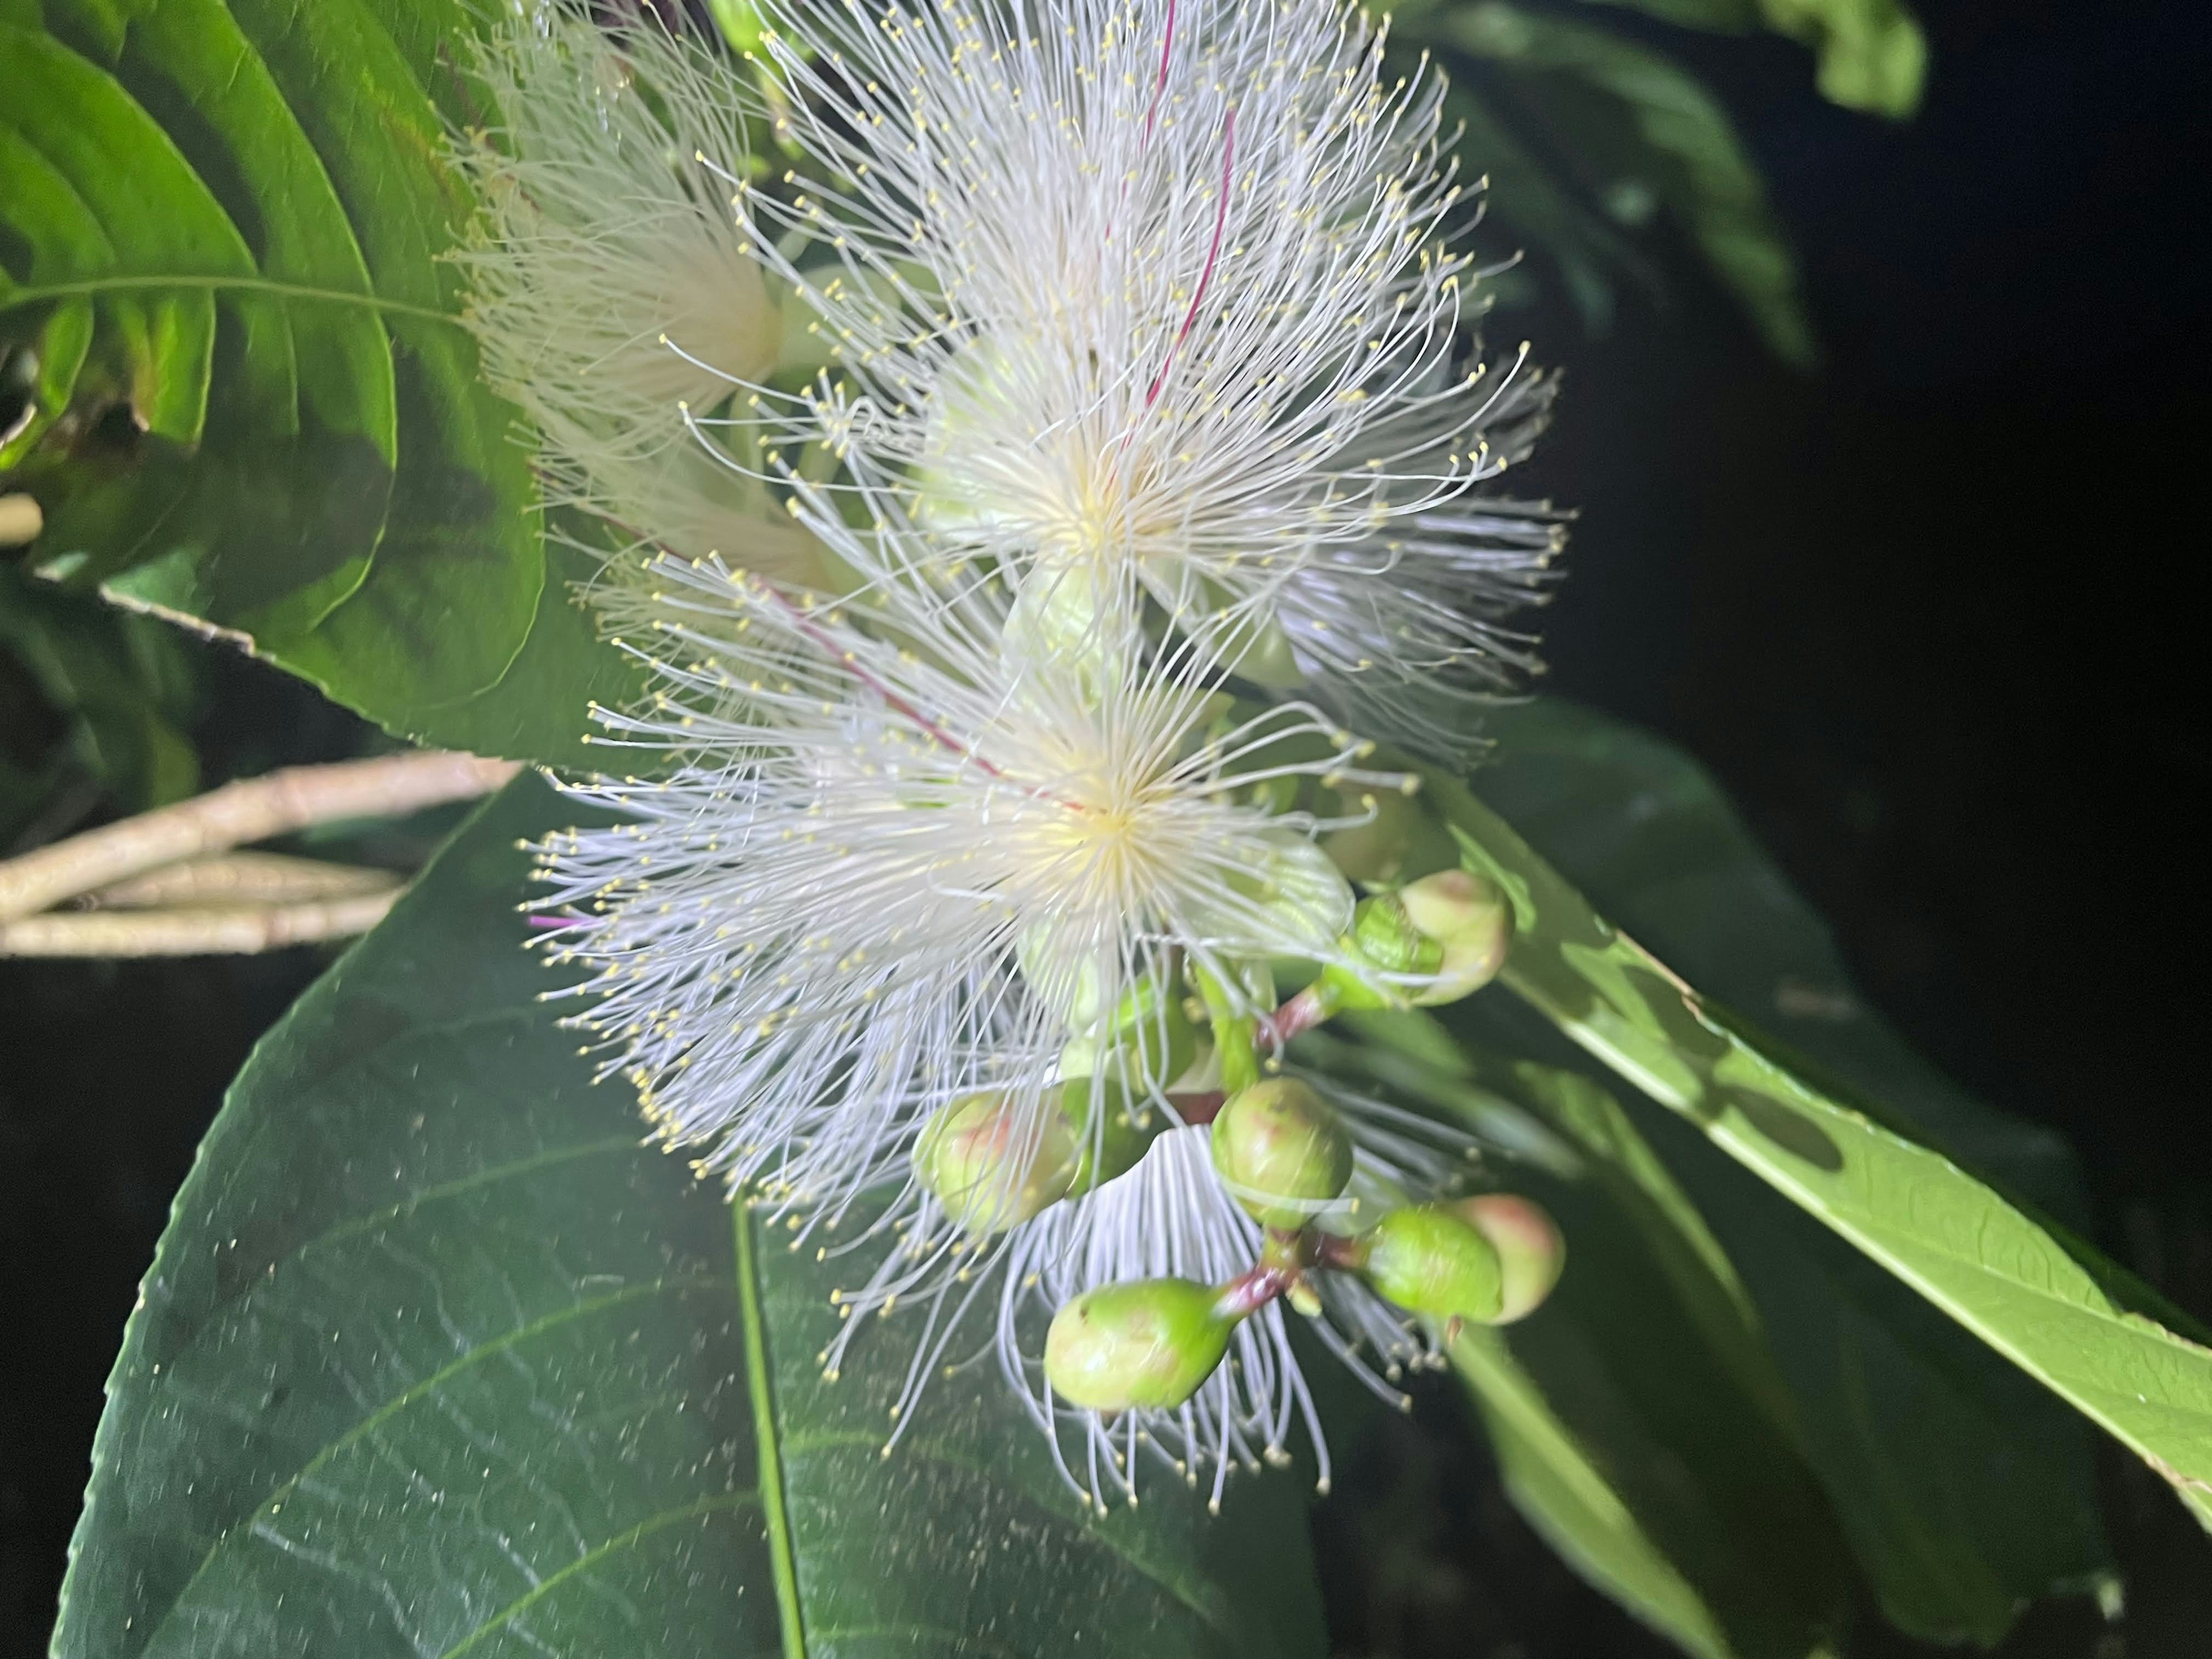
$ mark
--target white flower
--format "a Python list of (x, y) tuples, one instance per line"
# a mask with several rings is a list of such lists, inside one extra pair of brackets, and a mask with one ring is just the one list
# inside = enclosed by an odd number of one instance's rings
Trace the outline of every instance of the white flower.
[[(1468, 706), (1534, 665), (1511, 613), (1545, 590), (1559, 515), (1479, 492), (1532, 441), (1551, 390), (1520, 358), (1486, 369), (1464, 356), (1472, 269), (1440, 239), (1462, 197), (1439, 147), (1434, 77), (1385, 83), (1382, 36), (1334, 0), (925, 0), (916, 11), (772, 3), (754, 71), (643, 19), (609, 34), (580, 0), (518, 0), (478, 66), (503, 123), (461, 147), (488, 203), (481, 241), (465, 254), (488, 374), (529, 417), (554, 501), (599, 515), (624, 544), (599, 598), (659, 676), (650, 706), (599, 712), (609, 750), (648, 752), (652, 772), (568, 786), (623, 821), (549, 838), (550, 955), (597, 971), (568, 988), (606, 1074), (630, 1078), (661, 1135), (805, 1229), (867, 1215), (857, 1248), (880, 1251), (823, 1362), (834, 1373), (864, 1310), (927, 1309), (899, 1409), (909, 1405), (979, 1297), (994, 1297), (1000, 1362), (1048, 1431), (1082, 1437), (1080, 1488), (1133, 1498), (1145, 1450), (1218, 1494), (1230, 1464), (1280, 1460), (1296, 1421), (1328, 1457), (1279, 1301), (1245, 1312), (1225, 1364), (1181, 1409), (1102, 1418), (1055, 1403), (1039, 1361), (1040, 1316), (1098, 1285), (1166, 1273), (1223, 1285), (1252, 1273), (1264, 1242), (1206, 1159), (1206, 1115), (1256, 1069), (1279, 961), (1358, 971), (1351, 886), (1319, 845), (1332, 804), (1412, 782), (1362, 767), (1375, 745), (1340, 720), (1437, 752), (1468, 744)], [(1355, 1175), (1321, 1229), (1455, 1185), (1466, 1138), (1339, 1090)], [(1384, 1394), (1430, 1340), (1345, 1272), (1294, 1287), (1320, 1339)], [(804, 161), (773, 184), (747, 147), (764, 126)], [(797, 392), (786, 338), (811, 331), (830, 365)], [(1121, 1176), (1105, 1152), (1114, 1122), (1149, 1149)], [(940, 1202), (1003, 1153), (1002, 1190)], [(1087, 1163), (1030, 1164), (1083, 1133)], [(1216, 1046), (1193, 1062), (1200, 1013)]]
[(472, 284), (468, 320), (480, 343), (486, 380), (519, 405), (535, 431), (541, 472), (555, 503), (578, 507), (613, 524), (622, 542), (699, 555), (726, 550), (777, 579), (819, 585), (818, 551), (758, 485), (701, 449), (690, 431), (686, 412), (726, 399), (729, 376), (765, 377), (778, 362), (783, 318), (721, 180), (696, 157), (744, 154), (744, 117), (726, 62), (696, 42), (647, 25), (616, 39), (574, 8), (524, 1), (499, 22), (476, 63), (501, 125), (456, 140), (455, 155), (483, 203), (477, 238), (456, 256)]
[(1395, 782), (1358, 769), (1352, 740), (1295, 706), (1241, 719), (1169, 659), (1107, 680), (1055, 654), (1011, 649), (1007, 605), (986, 581), (945, 600), (919, 600), (890, 580), (839, 605), (793, 600), (717, 561), (659, 564), (664, 691), (655, 709), (602, 716), (626, 740), (689, 757), (671, 776), (575, 786), (631, 821), (553, 838), (544, 861), (554, 904), (577, 907), (577, 920), (549, 936), (560, 954), (600, 968), (580, 1024), (599, 1033), (670, 1139), (711, 1144), (707, 1165), (832, 1214), (898, 1170), (927, 1114), (974, 1090), (1019, 1088), (1036, 1110), (1062, 1048), (1140, 984), (1170, 984), (1184, 963), (1234, 987), (1239, 963), (1282, 954), (1332, 960), (1352, 902), (1347, 884), (1316, 847), (1309, 814), (1262, 810), (1238, 794), (1304, 778)]
[[(1095, 1191), (1048, 1211), (1017, 1233), (1006, 1253), (995, 1334), (1000, 1368), (1053, 1440), (1062, 1473), (1103, 1508), (1112, 1493), (1135, 1503), (1146, 1453), (1191, 1486), (1207, 1480), (1215, 1508), (1231, 1465), (1286, 1464), (1292, 1424), (1304, 1425), (1316, 1455), (1319, 1490), (1328, 1490), (1331, 1464), (1327, 1441), (1290, 1340), (1291, 1311), (1275, 1299), (1239, 1325), (1226, 1363), (1177, 1411), (1128, 1411), (1111, 1422), (1054, 1401), (1041, 1358), (1040, 1328), (1053, 1311), (1084, 1291), (1126, 1280), (1172, 1276), (1219, 1286), (1249, 1272), (1261, 1251), (1261, 1231), (1224, 1192), (1209, 1159), (1206, 1127), (1171, 1129), (1158, 1137), (1135, 1168)], [(1307, 1073), (1333, 1102), (1358, 1147), (1354, 1182), (1322, 1224), (1354, 1231), (1394, 1204), (1450, 1193), (1469, 1170), (1473, 1138)], [(1323, 1307), (1306, 1324), (1316, 1338), (1386, 1402), (1407, 1404), (1395, 1385), (1405, 1368), (1435, 1365), (1441, 1357), (1430, 1334), (1347, 1274), (1315, 1274)], [(1074, 1466), (1066, 1459), (1066, 1431), (1081, 1449)]]
[(1504, 689), (1532, 665), (1531, 641), (1504, 619), (1543, 592), (1560, 521), (1546, 506), (1485, 501), (1469, 492), (1524, 453), (1549, 404), (1550, 383), (1520, 362), (1469, 368), (1460, 357), (1472, 270), (1438, 239), (1462, 193), (1438, 147), (1437, 78), (1386, 82), (1382, 35), (1334, 0), (1076, 0), (1048, 8), (936, 4), (879, 15), (849, 0), (842, 9), (770, 6), (766, 60), (783, 94), (781, 128), (810, 159), (773, 193), (727, 168), (763, 255), (816, 311), (848, 392), (825, 386), (782, 419), (792, 431), (827, 430), (860, 477), (915, 489), (922, 516), (955, 545), (1003, 562), (1131, 567), (1176, 615), (1244, 605), (1259, 613), (1243, 670), (1267, 684), (1310, 680), (1324, 702), (1432, 749), (1466, 742), (1466, 693)]

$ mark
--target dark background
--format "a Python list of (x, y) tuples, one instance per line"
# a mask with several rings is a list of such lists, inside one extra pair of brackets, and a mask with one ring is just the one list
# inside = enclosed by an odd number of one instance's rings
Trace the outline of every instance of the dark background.
[[(1820, 103), (1804, 54), (1780, 41), (1652, 35), (1711, 80), (1739, 118), (1799, 246), (1826, 365), (1804, 378), (1766, 359), (1720, 295), (1686, 274), (1664, 307), (1632, 301), (1602, 339), (1547, 310), (1499, 319), (1568, 370), (1559, 421), (1520, 486), (1581, 507), (1568, 586), (1547, 620), (1553, 688), (1656, 728), (1705, 760), (1838, 934), (1869, 998), (1941, 1064), (1989, 1100), (2063, 1129), (2083, 1154), (2101, 1243), (2201, 1316), (2212, 1316), (2212, 1129), (2194, 1065), (2211, 1025), (2195, 979), (2209, 923), (2197, 791), (2211, 783), (2196, 583), (2205, 448), (2212, 23), (2198, 4), (1924, 3), (1935, 53), (1929, 101), (1917, 122), (1896, 128)], [(265, 959), (0, 967), (0, 1654), (42, 1652), (108, 1367), (173, 1190), (246, 1048), (325, 960), (302, 950)], [(1518, 1522), (1437, 1399), (1322, 1517), (1333, 1612), (1346, 1652), (1591, 1659), (1665, 1651), (1567, 1576)], [(2203, 1653), (2212, 1558), (2161, 1496), (2116, 1467), (2112, 1510), (2134, 1600), (2123, 1632), (2100, 1632), (2084, 1607), (2041, 1609), (2006, 1651), (2114, 1659)], [(303, 688), (243, 661), (219, 661), (200, 732), (210, 779), (351, 751), (359, 732)], [(1382, 1587), (1362, 1566), (1378, 1548), (1410, 1563)]]

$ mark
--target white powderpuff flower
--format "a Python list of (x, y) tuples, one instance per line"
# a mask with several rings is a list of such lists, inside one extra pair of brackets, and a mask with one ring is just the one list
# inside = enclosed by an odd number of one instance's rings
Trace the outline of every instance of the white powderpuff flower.
[(769, 4), (763, 69), (782, 88), (778, 128), (810, 159), (772, 192), (726, 169), (762, 257), (817, 312), (838, 370), (797, 408), (755, 394), (743, 416), (798, 435), (826, 430), (860, 480), (897, 480), (918, 494), (926, 521), (955, 543), (1005, 563), (1129, 565), (1175, 615), (1245, 605), (1260, 613), (1242, 669), (1267, 684), (1311, 679), (1321, 699), (1433, 750), (1462, 742), (1466, 695), (1507, 688), (1531, 665), (1531, 642), (1504, 619), (1545, 589), (1560, 515), (1470, 493), (1525, 453), (1549, 403), (1550, 382), (1518, 361), (1469, 368), (1460, 356), (1474, 270), (1440, 239), (1463, 195), (1438, 140), (1438, 79), (1385, 80), (1382, 34), (1334, 0), (1078, 0), (1050, 7), (939, 3), (881, 11), (850, 0), (842, 8)]
[(781, 580), (819, 585), (818, 550), (757, 484), (708, 455), (692, 438), (686, 417), (729, 397), (728, 374), (761, 379), (777, 363), (783, 329), (781, 309), (721, 180), (696, 159), (706, 153), (743, 165), (746, 123), (728, 60), (646, 18), (617, 35), (572, 5), (514, 0), (478, 48), (474, 68), (496, 114), (495, 126), (456, 137), (453, 155), (483, 204), (472, 239), (455, 257), (471, 284), (467, 320), (479, 343), (486, 381), (519, 406), (534, 433), (540, 471), (553, 503), (577, 507), (612, 524), (621, 542), (696, 555), (725, 550)]
[(1281, 707), (1243, 719), (1168, 660), (1107, 676), (1048, 652), (1024, 655), (994, 579), (923, 604), (888, 582), (849, 602), (796, 600), (716, 561), (657, 564), (660, 692), (653, 708), (600, 715), (622, 742), (672, 752), (672, 774), (572, 786), (629, 821), (552, 836), (541, 860), (552, 904), (570, 917), (545, 937), (558, 957), (599, 967), (575, 1024), (595, 1032), (670, 1141), (706, 1145), (702, 1164), (821, 1218), (896, 1177), (927, 1115), (973, 1091), (1008, 1091), (1036, 1113), (1062, 1047), (1139, 985), (1173, 986), (1186, 967), (1234, 985), (1237, 964), (1285, 954), (1331, 961), (1351, 913), (1350, 889), (1315, 844), (1313, 817), (1251, 805), (1251, 793), (1304, 779), (1395, 782), (1355, 767), (1359, 747), (1310, 710)]
[[(1209, 1158), (1207, 1126), (1162, 1133), (1133, 1170), (1090, 1193), (1052, 1208), (1017, 1231), (1006, 1248), (994, 1341), (1001, 1370), (1048, 1436), (1063, 1475), (1102, 1509), (1112, 1496), (1137, 1502), (1140, 1468), (1147, 1455), (1188, 1486), (1209, 1485), (1209, 1504), (1217, 1509), (1231, 1468), (1286, 1464), (1289, 1431), (1302, 1422), (1315, 1451), (1319, 1490), (1329, 1488), (1330, 1451), (1290, 1336), (1292, 1315), (1278, 1298), (1239, 1324), (1225, 1361), (1180, 1408), (1125, 1412), (1112, 1419), (1055, 1401), (1042, 1364), (1041, 1332), (1053, 1312), (1080, 1294), (1115, 1282), (1171, 1276), (1223, 1286), (1250, 1270), (1263, 1248), (1261, 1230), (1226, 1194)], [(1475, 1149), (1471, 1136), (1303, 1073), (1329, 1097), (1356, 1146), (1354, 1178), (1344, 1196), (1319, 1220), (1328, 1228), (1353, 1232), (1395, 1204), (1438, 1196), (1456, 1188)], [(1401, 1407), (1408, 1402), (1394, 1385), (1405, 1369), (1438, 1363), (1433, 1335), (1346, 1273), (1314, 1274), (1322, 1309), (1305, 1324), (1316, 1340), (1382, 1398)], [(1072, 1436), (1079, 1450), (1072, 1462), (1066, 1441)]]

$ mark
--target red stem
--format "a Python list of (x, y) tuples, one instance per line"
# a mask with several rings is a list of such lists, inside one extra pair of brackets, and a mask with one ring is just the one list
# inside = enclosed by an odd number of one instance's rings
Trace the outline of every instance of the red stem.
[(1170, 1093), (1166, 1098), (1188, 1127), (1208, 1124), (1217, 1116), (1226, 1099), (1225, 1092), (1219, 1091)]
[(1257, 1037), (1279, 1050), (1296, 1036), (1326, 1020), (1330, 1012), (1325, 1004), (1316, 984), (1309, 986), (1269, 1013), (1259, 1017)]

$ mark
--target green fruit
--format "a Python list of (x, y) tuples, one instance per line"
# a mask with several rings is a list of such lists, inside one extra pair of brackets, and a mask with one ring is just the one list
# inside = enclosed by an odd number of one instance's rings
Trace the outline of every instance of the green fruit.
[(1188, 1400), (1222, 1362), (1235, 1322), (1219, 1311), (1220, 1291), (1188, 1279), (1167, 1278), (1108, 1285), (1079, 1296), (1057, 1311), (1048, 1332), (1044, 1360), (1047, 1376), (1057, 1395), (1078, 1407), (1110, 1413), (1135, 1409), (1171, 1409)]
[(1503, 1274), (1498, 1252), (1476, 1226), (1443, 1206), (1422, 1206), (1390, 1211), (1361, 1242), (1363, 1276), (1386, 1299), (1407, 1311), (1434, 1318), (1494, 1322), (1503, 1310)]
[(1237, 1094), (1223, 1105), (1212, 1127), (1210, 1144), (1213, 1164), (1228, 1191), (1255, 1219), (1267, 1226), (1291, 1231), (1301, 1228), (1345, 1190), (1353, 1168), (1353, 1148), (1334, 1114), (1310, 1086), (1295, 1079), (1276, 1078), (1256, 1083)]
[(959, 1227), (975, 1237), (996, 1233), (1030, 1218), (1067, 1194), (1077, 1173), (1079, 1152), (1073, 1129), (1062, 1112), (1042, 1102), (1024, 1110), (1002, 1094), (978, 1093), (961, 1097), (939, 1111), (926, 1127), (913, 1152), (915, 1176)]
[(1501, 1310), (1490, 1322), (1501, 1325), (1522, 1318), (1546, 1300), (1562, 1274), (1565, 1255), (1565, 1241), (1555, 1222), (1540, 1206), (1516, 1194), (1496, 1194), (1466, 1199), (1452, 1207), (1480, 1231), (1498, 1252), (1502, 1274)]

